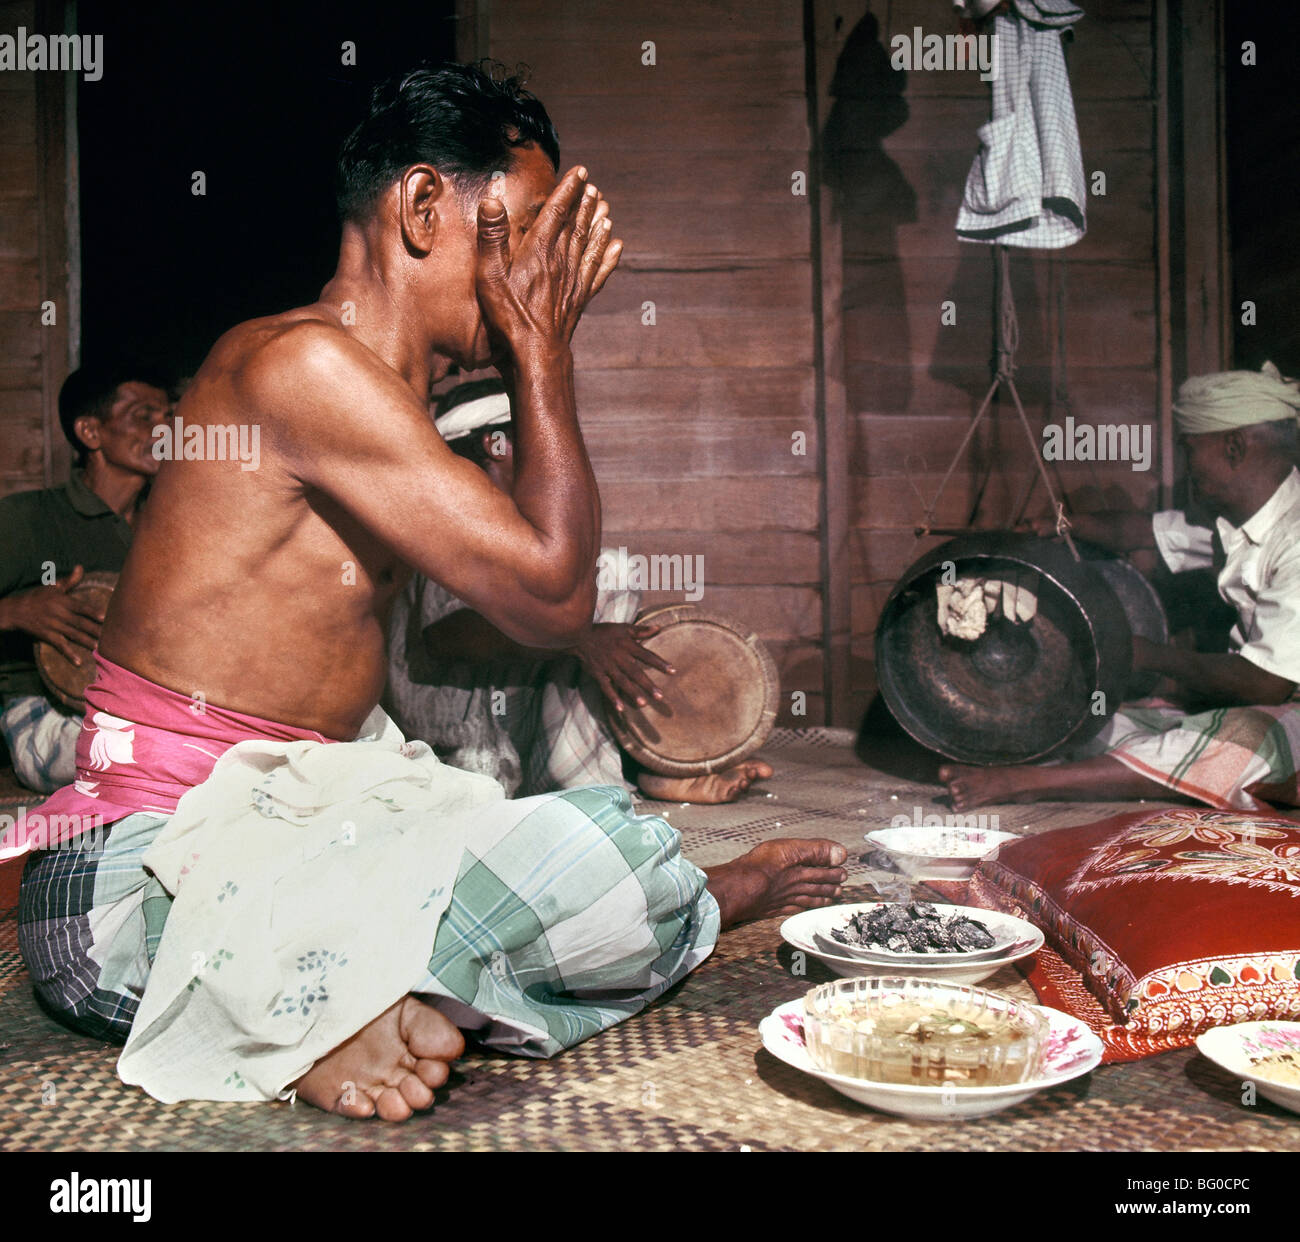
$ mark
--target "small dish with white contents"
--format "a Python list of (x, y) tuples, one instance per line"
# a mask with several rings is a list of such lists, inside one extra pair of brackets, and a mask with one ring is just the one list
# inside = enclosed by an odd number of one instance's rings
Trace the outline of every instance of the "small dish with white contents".
[(1196, 1037), (1197, 1048), (1205, 1056), (1236, 1077), (1255, 1083), (1259, 1093), (1281, 1107), (1300, 1114), (1300, 1021), (1249, 1021), (1211, 1029)]
[(864, 835), (867, 841), (888, 854), (899, 870), (914, 880), (928, 881), (965, 880), (970, 878), (981, 861), (1008, 843), (1020, 839), (1016, 834), (975, 826), (943, 826), (909, 825), (874, 830)]

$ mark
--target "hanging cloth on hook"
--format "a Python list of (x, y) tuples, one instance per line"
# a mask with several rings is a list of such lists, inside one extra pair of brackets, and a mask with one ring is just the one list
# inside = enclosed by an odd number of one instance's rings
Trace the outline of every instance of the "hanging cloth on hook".
[(1058, 249), (1076, 243), (1086, 232), (1086, 186), (1076, 118), (1060, 34), (1083, 14), (1067, 0), (1017, 0), (1011, 12), (993, 18), (994, 60), (991, 120), (977, 131), (981, 146), (970, 171), (956, 227), (960, 240), (1044, 249)]

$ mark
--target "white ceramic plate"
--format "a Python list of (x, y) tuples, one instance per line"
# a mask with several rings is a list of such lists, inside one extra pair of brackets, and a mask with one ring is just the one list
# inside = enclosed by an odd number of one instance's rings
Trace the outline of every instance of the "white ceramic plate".
[(902, 955), (845, 946), (831, 950), (830, 930), (855, 914), (885, 903), (857, 903), (806, 911), (787, 919), (781, 926), (781, 936), (794, 948), (812, 956), (843, 977), (872, 977), (902, 974), (963, 984), (977, 984), (1005, 966), (1035, 953), (1044, 943), (1043, 933), (1031, 924), (1009, 915), (977, 908), (934, 904), (940, 914), (964, 913), (983, 922), (1005, 947), (1002, 952), (990, 956), (991, 951), (969, 954)]
[(915, 880), (963, 880), (971, 877), (981, 860), (1008, 842), (1020, 839), (1016, 834), (978, 827), (912, 825), (879, 829), (866, 834), (867, 841), (888, 853), (902, 872)]
[(1100, 1062), (1103, 1050), (1101, 1042), (1083, 1022), (1057, 1010), (1036, 1006), (1050, 1019), (1050, 1031), (1042, 1069), (1031, 1081), (988, 1087), (953, 1087), (889, 1084), (830, 1073), (815, 1065), (805, 1048), (802, 1030), (803, 998), (782, 1005), (760, 1023), (760, 1033), (765, 1049), (787, 1065), (816, 1077), (849, 1098), (879, 1110), (912, 1119), (951, 1120), (983, 1116), (1013, 1106), (1041, 1090), (1064, 1083), (1093, 1070)]
[(1300, 1022), (1268, 1021), (1252, 1021), (1212, 1029), (1197, 1037), (1196, 1044), (1200, 1052), (1233, 1075), (1255, 1083), (1260, 1094), (1289, 1111), (1300, 1113), (1300, 1086), (1281, 1083), (1263, 1076), (1259, 1067), (1252, 1065), (1252, 1058), (1280, 1051), (1291, 1051), (1300, 1059)]

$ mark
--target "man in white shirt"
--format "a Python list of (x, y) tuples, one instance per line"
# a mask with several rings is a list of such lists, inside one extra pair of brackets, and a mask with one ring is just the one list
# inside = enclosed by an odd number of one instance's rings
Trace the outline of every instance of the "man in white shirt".
[(1300, 480), (1297, 425), (1300, 391), (1268, 363), (1262, 372), (1228, 372), (1189, 379), (1180, 389), (1174, 413), (1197, 499), (1214, 518), (1214, 528), (1193, 525), (1182, 512), (1079, 515), (1074, 532), (1123, 552), (1154, 544), (1173, 573), (1214, 567), (1220, 595), (1238, 614), (1226, 653), (1202, 653), (1134, 638), (1134, 668), (1155, 671), (1176, 683), (1185, 702), (1183, 707), (1141, 704), (1116, 713), (1094, 740), (1065, 763), (994, 768), (947, 765), (939, 770), (956, 807), (1041, 800), (1189, 799), (1225, 810), (1262, 810), (1269, 801), (1299, 806), (1300, 704), (1294, 697), (1300, 678)]

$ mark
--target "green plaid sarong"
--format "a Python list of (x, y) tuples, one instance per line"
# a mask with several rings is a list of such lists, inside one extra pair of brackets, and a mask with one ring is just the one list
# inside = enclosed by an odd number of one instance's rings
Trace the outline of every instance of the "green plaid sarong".
[[(680, 835), (660, 817), (633, 815), (628, 794), (622, 788), (595, 786), (527, 799), (533, 809), (496, 839), (470, 840), (429, 960), (429, 977), (411, 990), (445, 997), (490, 1020), (479, 1036), (487, 1043), (531, 1055), (550, 1056), (635, 1013), (705, 959), (719, 935), (719, 912), (700, 871), (680, 855)], [(453, 1004), (439, 1006), (470, 1029), (477, 1024)]]
[[(551, 1056), (639, 1011), (707, 957), (717, 939), (720, 915), (702, 873), (680, 854), (680, 835), (661, 818), (633, 816), (627, 792), (616, 787), (589, 787), (517, 801), (514, 814), (483, 817), (487, 828), (469, 840), (423, 979), (413, 980), (411, 990), (426, 996), (487, 1044), (532, 1056)], [(143, 866), (141, 859), (168, 819), (139, 814), (112, 826), (100, 851), (49, 851), (34, 857), (24, 878), (20, 943), (44, 1000), (78, 1030), (120, 1042), (127, 1039), (173, 900)], [(112, 944), (101, 938), (111, 928)]]

